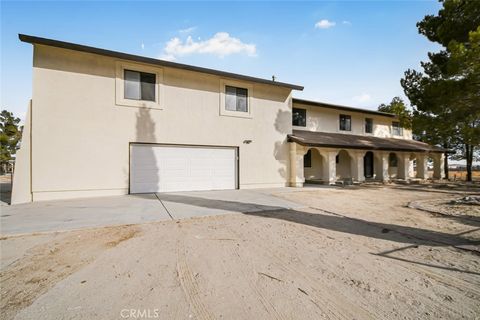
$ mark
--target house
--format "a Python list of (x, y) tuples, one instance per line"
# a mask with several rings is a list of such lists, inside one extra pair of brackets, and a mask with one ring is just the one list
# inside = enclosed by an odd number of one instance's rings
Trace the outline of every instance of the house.
[(33, 44), (33, 90), (15, 170), (12, 203), (57, 199), (156, 192), (297, 186), (302, 186), (306, 179), (334, 183), (338, 178), (365, 181), (365, 177), (386, 180), (393, 176), (404, 179), (413, 176), (408, 170), (413, 159), (421, 164), (417, 176), (426, 179), (426, 158), (431, 155), (436, 161), (435, 178), (441, 178), (443, 150), (411, 139), (411, 131), (401, 129), (394, 115), (291, 98), (293, 90), (303, 90), (302, 86), (144, 57), (33, 36), (19, 35), (20, 41)]

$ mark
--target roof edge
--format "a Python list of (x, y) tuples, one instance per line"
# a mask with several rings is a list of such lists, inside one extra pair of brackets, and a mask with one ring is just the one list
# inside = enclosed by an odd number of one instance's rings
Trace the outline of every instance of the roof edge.
[(327, 108), (354, 112), (363, 113), (373, 114), (393, 118), (397, 118), (398, 116), (396, 114), (378, 111), (347, 106), (339, 105), (317, 101), (307, 100), (295, 98), (293, 98), (292, 101), (294, 103), (299, 103), (307, 105)]
[[(361, 146), (357, 146), (351, 145), (347, 147), (345, 145), (335, 144), (328, 144), (314, 143), (306, 141), (294, 135), (296, 134), (294, 133), (287, 135), (287, 142), (294, 142), (304, 146), (312, 147), (333, 148), (351, 149), (360, 150), (383, 151), (413, 152), (418, 153), (418, 152), (425, 153), (449, 153), (450, 150), (435, 146), (422, 142), (420, 142), (430, 148), (422, 150), (411, 148), (391, 148), (381, 147)], [(374, 137), (380, 139), (392, 139), (388, 138)], [(362, 137), (357, 135), (351, 135), (355, 136)], [(417, 142), (421, 141), (411, 140)]]
[(55, 47), (77, 51), (84, 52), (139, 62), (162, 66), (209, 74), (230, 78), (247, 81), (255, 82), (263, 84), (271, 85), (289, 88), (293, 90), (297, 90), (301, 91), (305, 88), (303, 86), (287, 83), (274, 81), (255, 77), (239, 74), (213, 69), (184, 64), (163, 60), (152, 58), (131, 54), (83, 45), (67, 42), (51, 39), (33, 36), (23, 34), (19, 34), (19, 40), (26, 43), (43, 45)]

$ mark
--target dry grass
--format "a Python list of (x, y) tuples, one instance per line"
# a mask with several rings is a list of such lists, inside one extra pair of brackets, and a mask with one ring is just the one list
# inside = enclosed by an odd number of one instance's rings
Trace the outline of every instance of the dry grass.
[[(465, 171), (449, 171), (449, 176), (450, 180), (452, 180), (456, 179), (457, 180), (461, 180), (465, 181), (466, 179), (467, 172)], [(472, 179), (475, 181), (480, 181), (480, 171), (473, 171), (472, 174)]]

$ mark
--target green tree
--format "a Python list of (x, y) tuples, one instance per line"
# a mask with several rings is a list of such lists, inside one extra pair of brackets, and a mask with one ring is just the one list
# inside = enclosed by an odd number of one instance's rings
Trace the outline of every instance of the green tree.
[(2, 169), (7, 162), (13, 159), (12, 154), (13, 156), (16, 152), (21, 135), (21, 130), (19, 127), (20, 118), (14, 117), (13, 113), (6, 110), (2, 110), (0, 114), (0, 162)]
[(443, 7), (436, 16), (429, 15), (417, 24), (419, 33), (424, 35), (430, 40), (438, 43), (444, 47), (439, 53), (429, 53), (429, 61), (420, 63), (424, 71), (407, 70), (401, 84), (414, 109), (413, 114), (413, 123), (414, 131), (420, 139), (427, 142), (441, 145), (446, 148), (456, 150), (467, 163), (467, 181), (472, 181), (472, 166), (474, 155), (480, 144), (480, 1), (474, 0), (443, 0)]
[(394, 97), (389, 104), (382, 104), (378, 107), (378, 111), (396, 114), (398, 116), (400, 125), (404, 128), (408, 129), (412, 129), (412, 116), (411, 112), (407, 107), (404, 102), (400, 97)]

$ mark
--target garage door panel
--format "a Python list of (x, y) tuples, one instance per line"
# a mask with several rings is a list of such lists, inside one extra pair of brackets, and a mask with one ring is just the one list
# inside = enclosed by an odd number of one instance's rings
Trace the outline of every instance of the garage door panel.
[(130, 193), (186, 191), (205, 190), (236, 189), (236, 150), (232, 148), (194, 147), (166, 146), (158, 145), (132, 145), (131, 149), (130, 182)]

